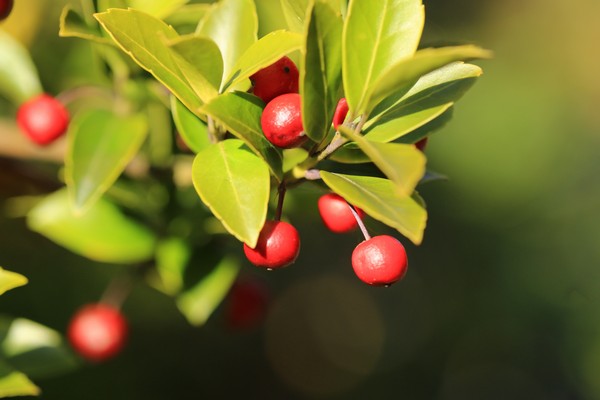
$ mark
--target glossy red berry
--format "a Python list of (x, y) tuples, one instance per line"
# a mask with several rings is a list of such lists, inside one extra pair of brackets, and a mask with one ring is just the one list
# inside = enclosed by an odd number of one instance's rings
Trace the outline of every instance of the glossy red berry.
[(425, 149), (428, 141), (428, 137), (424, 137), (415, 143), (415, 147), (421, 151), (423, 152)]
[(299, 254), (300, 246), (300, 238), (297, 230), (289, 223), (282, 221), (276, 221), (272, 220), (266, 222), (260, 233), (256, 246), (252, 248), (245, 244), (243, 246), (245, 255), (250, 262), (257, 266), (272, 269), (284, 267), (294, 262)]
[(339, 125), (343, 124), (347, 115), (349, 108), (349, 107), (345, 98), (343, 98), (339, 100), (339, 101), (334, 112), (333, 121), (333, 125), (336, 130), (337, 130)]
[(370, 285), (379, 286), (387, 286), (401, 279), (407, 270), (408, 264), (406, 252), (402, 244), (396, 238), (386, 235), (380, 235), (360, 243), (354, 250), (352, 256), (352, 264), (354, 271), (359, 279)]
[(296, 93), (291, 93), (277, 96), (267, 104), (261, 116), (261, 124), (264, 135), (274, 145), (281, 148), (290, 148), (297, 147), (306, 141), (307, 137), (304, 132), (301, 115), (301, 102), (300, 95)]
[(253, 93), (267, 103), (276, 97), (283, 94), (290, 93), (298, 93), (299, 83), (299, 72), (296, 66), (292, 60), (285, 56), (273, 64), (253, 74), (250, 79), (253, 84)]
[[(326, 227), (333, 232), (338, 233), (343, 233), (351, 231), (357, 228), (358, 224), (351, 210), (351, 206), (347, 203), (345, 199), (334, 193), (328, 193), (320, 197), (317, 204), (321, 218)], [(363, 218), (365, 214), (361, 209), (355, 208), (356, 211), (359, 217)]]
[(13, 7), (13, 0), (0, 0), (0, 20), (7, 18), (10, 14)]
[(234, 284), (227, 298), (225, 312), (226, 323), (229, 328), (236, 330), (244, 330), (253, 328), (260, 323), (266, 314), (269, 298), (269, 294), (266, 287), (259, 281), (247, 278), (234, 282)]
[(128, 331), (127, 322), (119, 310), (108, 305), (102, 304), (88, 304), (79, 309), (72, 318), (69, 325), (67, 334), (70, 342), (75, 351), (87, 360), (97, 362), (103, 361), (112, 357), (119, 353), (124, 346)]
[(43, 146), (49, 144), (65, 133), (69, 123), (69, 114), (65, 107), (57, 100), (51, 96), (46, 94), (42, 94), (32, 98), (20, 106), (17, 113), (17, 122), (25, 135), (34, 142)]

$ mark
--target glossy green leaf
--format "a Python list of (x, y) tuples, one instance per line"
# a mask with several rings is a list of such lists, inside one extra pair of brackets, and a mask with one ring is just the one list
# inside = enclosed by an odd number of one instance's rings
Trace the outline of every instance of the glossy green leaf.
[(228, 293), (236, 278), (239, 270), (239, 263), (237, 259), (230, 257), (226, 257), (220, 261), (216, 267), (206, 276), (194, 286), (179, 295), (176, 302), (178, 307), (187, 319), (190, 324), (197, 326), (203, 325)]
[(194, 187), (203, 201), (231, 234), (251, 247), (255, 246), (261, 229), (266, 219), (270, 190), (270, 176), (267, 164), (248, 149), (241, 140), (229, 139), (210, 146), (198, 153), (194, 161), (192, 170)]
[(167, 1), (163, 0), (127, 0), (130, 7), (141, 11), (149, 14), (157, 18), (163, 19), (171, 14), (176, 10), (182, 6), (189, 2), (189, 0), (171, 0)]
[(224, 90), (241, 82), (249, 77), (256, 72), (274, 63), (283, 56), (299, 49), (302, 44), (302, 35), (284, 30), (277, 30), (266, 35), (252, 45), (242, 54), (233, 68), (224, 86)]
[(197, 110), (202, 103), (190, 84), (180, 70), (166, 41), (179, 37), (176, 31), (162, 21), (144, 13), (134, 10), (111, 9), (106, 12), (95, 14), (95, 17), (118, 45), (141, 67), (151, 73), (156, 79), (162, 83), (191, 110)]
[(369, 101), (369, 92), (391, 65), (395, 65), (399, 61), (413, 55), (419, 43), (424, 23), (424, 10), (420, 0), (382, 0), (377, 2), (370, 0), (350, 0), (348, 12), (345, 22), (343, 36), (343, 81), (345, 93), (351, 112), (355, 115), (362, 114), (368, 111)]
[(30, 229), (45, 236), (49, 239), (75, 253), (93, 260), (102, 262), (126, 264), (145, 261), (153, 257), (155, 242), (155, 235), (144, 226), (127, 217), (114, 205), (106, 200), (101, 198), (83, 214), (77, 216), (73, 214), (67, 190), (63, 189), (48, 196), (34, 207), (27, 215), (27, 223)]
[(427, 218), (427, 211), (410, 196), (398, 196), (394, 182), (387, 179), (372, 177), (337, 174), (321, 171), (321, 176), (325, 184), (352, 204), (362, 209), (370, 216), (397, 230), (415, 244), (419, 245), (422, 241)]
[(376, 80), (371, 88), (367, 92), (367, 111), (371, 110), (381, 101), (388, 96), (394, 93), (398, 88), (415, 81), (424, 75), (451, 63), (459, 61), (464, 61), (477, 58), (488, 58), (492, 55), (489, 51), (473, 45), (466, 45), (462, 46), (458, 46), (438, 48), (429, 48), (417, 51), (413, 57), (398, 61), (385, 70), (381, 76)]
[(223, 60), (219, 49), (214, 41), (210, 38), (188, 35), (167, 42), (173, 52), (173, 56), (181, 71), (201, 100), (206, 103), (218, 95), (218, 90), (221, 84), (223, 69)]
[(110, 188), (139, 150), (147, 135), (148, 129), (146, 118), (142, 115), (128, 116), (119, 116), (107, 110), (97, 109), (78, 114), (76, 118), (71, 122), (68, 133), (69, 142), (65, 162), (65, 179), (67, 183), (75, 210), (81, 211), (92, 205), (105, 192)]
[(406, 143), (410, 144), (415, 143), (420, 140), (445, 126), (452, 118), (454, 108), (452, 107), (435, 119), (409, 133), (402, 136), (395, 141), (398, 143)]
[(176, 127), (179, 134), (187, 146), (195, 153), (197, 153), (210, 145), (209, 133), (207, 125), (203, 121), (184, 106), (175, 96), (171, 96), (171, 113)]
[(18, 370), (33, 378), (43, 378), (69, 371), (78, 365), (77, 359), (72, 352), (61, 334), (56, 331), (31, 320), (20, 318), (13, 318), (5, 316), (0, 316), (0, 335), (2, 339), (0, 344), (1, 358)]
[(39, 79), (38, 73), (27, 49), (9, 34), (0, 29), (0, 95), (4, 96), (17, 106), (34, 96), (42, 93), (43, 89)]
[(0, 267), (0, 295), (4, 294), (7, 291), (24, 285), (28, 283), (28, 279), (24, 276), (20, 274), (10, 271), (8, 271)]
[(59, 29), (59, 37), (75, 37), (103, 44), (114, 45), (114, 42), (103, 36), (99, 30), (89, 26), (79, 14), (72, 9), (70, 5), (68, 5), (63, 8), (60, 18)]
[(334, 11), (328, 4), (318, 1), (309, 10), (307, 26), (306, 43), (301, 59), (300, 78), (300, 92), (302, 99), (302, 114), (303, 124), (306, 134), (314, 141), (321, 142), (329, 130), (336, 106), (341, 96), (341, 43), (343, 22), (339, 13)]
[(0, 398), (20, 396), (38, 396), (41, 392), (40, 388), (33, 383), (25, 374), (14, 369), (0, 360)]
[(203, 112), (215, 119), (225, 126), (228, 130), (238, 138), (242, 140), (258, 155), (266, 161), (273, 175), (280, 181), (282, 177), (282, 158), (281, 151), (271, 144), (265, 137), (262, 131), (260, 120), (263, 108), (262, 102), (254, 96), (240, 92), (234, 92), (220, 95), (202, 108)]
[(356, 143), (360, 148), (371, 160), (389, 179), (393, 181), (400, 195), (408, 196), (412, 194), (417, 184), (425, 172), (426, 156), (414, 146), (405, 144), (372, 142), (368, 140), (361, 135), (344, 126), (340, 126), (340, 132)]
[(223, 59), (223, 66), (222, 87), (226, 82), (225, 78), (230, 76), (236, 63), (240, 57), (253, 43), (257, 41), (258, 23), (258, 18), (255, 6), (253, 0), (221, 0), (211, 8), (200, 22), (196, 31), (198, 35), (209, 37), (214, 40), (220, 49)]
[(299, 146), (298, 148), (294, 148), (288, 149), (283, 150), (283, 173), (290, 171), (299, 164), (308, 158), (309, 152)]

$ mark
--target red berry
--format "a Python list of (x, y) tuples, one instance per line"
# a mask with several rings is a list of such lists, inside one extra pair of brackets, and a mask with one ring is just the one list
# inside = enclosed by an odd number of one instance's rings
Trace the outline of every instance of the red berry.
[(267, 103), (277, 96), (288, 93), (298, 93), (298, 86), (299, 72), (293, 61), (285, 56), (273, 64), (253, 74), (250, 78), (253, 84), (253, 93)]
[(291, 148), (300, 146), (307, 139), (303, 127), (301, 115), (301, 102), (300, 95), (296, 93), (291, 93), (280, 95), (269, 102), (263, 111), (261, 118), (261, 124), (263, 132), (268, 140), (273, 144), (281, 148)]
[(246, 278), (238, 281), (233, 285), (228, 297), (226, 305), (225, 314), (227, 325), (231, 328), (237, 330), (249, 329), (254, 327), (265, 317), (269, 296), (266, 287), (259, 281)]
[(119, 353), (124, 345), (128, 330), (127, 323), (125, 319), (119, 310), (108, 305), (102, 304), (88, 304), (79, 309), (72, 318), (68, 328), (68, 337), (72, 346), (80, 355), (89, 360), (96, 362), (103, 361), (112, 357)]
[(66, 131), (69, 121), (69, 114), (65, 107), (57, 100), (51, 96), (46, 94), (42, 94), (32, 98), (20, 106), (17, 115), (17, 120), (18, 124), (27, 137), (36, 143), (43, 146), (49, 144), (62, 135)]
[(407, 270), (408, 264), (406, 252), (402, 244), (396, 239), (387, 235), (381, 235), (362, 242), (354, 249), (352, 256), (352, 265), (355, 273), (361, 280), (370, 285), (379, 286), (387, 286), (401, 279)]
[(0, 0), (0, 20), (2, 20), (8, 17), (12, 9), (13, 5), (13, 0)]
[(336, 107), (333, 118), (333, 125), (336, 130), (337, 130), (339, 125), (343, 124), (347, 115), (349, 108), (347, 102), (345, 98), (341, 98), (343, 99), (340, 99)]
[(421, 151), (423, 152), (424, 151), (428, 141), (428, 137), (424, 137), (415, 143), (415, 147)]
[[(343, 233), (351, 231), (357, 228), (358, 224), (351, 210), (351, 206), (347, 203), (345, 199), (338, 195), (333, 193), (328, 193), (320, 197), (318, 201), (318, 208), (323, 222), (328, 229), (336, 233)], [(365, 214), (361, 209), (355, 208), (356, 211), (361, 218), (363, 218)]]
[(243, 246), (245, 255), (251, 263), (257, 266), (271, 269), (284, 267), (294, 262), (299, 254), (300, 246), (300, 238), (297, 230), (289, 223), (282, 221), (267, 221), (261, 231), (256, 246), (252, 248), (245, 244)]

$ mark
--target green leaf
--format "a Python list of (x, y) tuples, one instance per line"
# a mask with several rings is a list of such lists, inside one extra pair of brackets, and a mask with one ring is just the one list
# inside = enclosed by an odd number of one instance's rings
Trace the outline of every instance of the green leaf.
[(399, 61), (389, 67), (383, 73), (374, 83), (372, 87), (368, 89), (365, 102), (367, 103), (366, 110), (370, 111), (381, 101), (388, 96), (394, 93), (398, 88), (415, 81), (424, 75), (451, 63), (461, 61), (478, 58), (488, 58), (492, 56), (489, 51), (473, 45), (460, 46), (437, 48), (429, 48), (417, 51), (413, 57)]
[(286, 20), (289, 30), (295, 32), (299, 32), (299, 33), (304, 31), (304, 23), (307, 9), (309, 5), (309, 0), (280, 0), (285, 20)]
[(70, 5), (66, 5), (63, 9), (60, 17), (59, 32), (59, 37), (75, 37), (103, 44), (114, 45), (114, 42), (103, 36), (99, 30), (89, 26), (81, 16), (72, 9)]
[(284, 30), (278, 30), (268, 34), (250, 46), (241, 56), (233, 68), (224, 86), (224, 90), (241, 82), (249, 77), (256, 72), (274, 63), (284, 55), (291, 53), (292, 51), (300, 49), (302, 42), (302, 35)]
[(15, 370), (0, 360), (0, 398), (20, 396), (38, 396), (41, 392), (40, 388), (35, 385), (26, 375), (21, 372)]
[(417, 184), (424, 174), (425, 170), (426, 158), (422, 152), (412, 145), (392, 143), (382, 143), (372, 142), (368, 140), (361, 135), (356, 133), (346, 126), (339, 126), (340, 132), (355, 142), (360, 148), (371, 160), (396, 186), (397, 190), (400, 195), (408, 196), (412, 194)]
[(206, 103), (218, 95), (218, 90), (220, 86), (223, 72), (223, 60), (219, 49), (214, 41), (209, 38), (189, 35), (172, 40), (167, 42), (173, 52), (174, 58), (180, 68), (181, 72), (186, 78), (198, 96)]
[(263, 106), (261, 101), (254, 96), (241, 92), (225, 93), (217, 97), (203, 107), (202, 111), (217, 120), (222, 124), (233, 134), (238, 138), (242, 140), (258, 155), (266, 161), (273, 175), (281, 182), (282, 177), (282, 158), (281, 151), (271, 144), (265, 137), (262, 131), (260, 119), (262, 114)]
[(0, 29), (0, 95), (4, 96), (17, 106), (38, 94), (42, 93), (43, 89), (39, 79), (38, 73), (27, 49), (20, 43), (10, 35)]
[(160, 278), (162, 290), (167, 294), (174, 295), (180, 292), (184, 285), (184, 274), (189, 261), (191, 257), (191, 250), (185, 241), (179, 238), (174, 237), (163, 240), (158, 244), (156, 252), (156, 268)]
[(168, 1), (162, 0), (127, 0), (130, 7), (144, 12), (149, 14), (157, 18), (163, 19), (171, 14), (182, 6), (189, 2), (189, 0), (172, 0)]
[(180, 70), (178, 65), (174, 59), (171, 49), (166, 45), (166, 40), (172, 40), (178, 37), (177, 32), (162, 21), (144, 13), (134, 10), (111, 9), (106, 12), (95, 14), (95, 17), (118, 45), (139, 65), (153, 75), (156, 79), (162, 83), (191, 110), (197, 110), (202, 103), (190, 84)]
[(156, 101), (147, 101), (143, 110), (148, 126), (148, 139), (145, 147), (143, 151), (147, 156), (152, 166), (157, 166), (161, 168), (169, 168), (173, 161), (173, 143), (172, 120), (170, 111), (162, 102)]
[(177, 301), (177, 306), (191, 324), (197, 326), (203, 325), (228, 293), (236, 278), (239, 270), (239, 262), (235, 259), (231, 257), (226, 257), (220, 261), (216, 267), (205, 277), (198, 283), (178, 296)]
[(101, 198), (83, 214), (75, 216), (72, 211), (67, 190), (63, 189), (48, 196), (34, 207), (27, 215), (27, 223), (30, 229), (45, 236), (49, 239), (75, 253), (93, 260), (102, 262), (126, 264), (146, 261), (153, 256), (156, 238), (153, 233), (144, 226), (127, 217), (114, 205), (106, 200)]
[(341, 81), (341, 41), (343, 24), (340, 14), (335, 12), (328, 4), (317, 1), (309, 11), (307, 24), (306, 45), (301, 59), (300, 78), (300, 92), (302, 99), (302, 114), (303, 124), (306, 134), (314, 141), (321, 142), (326, 135), (331, 125), (335, 108), (340, 97)]
[(368, 112), (369, 98), (369, 91), (391, 65), (395, 65), (399, 61), (413, 55), (417, 48), (422, 32), (424, 21), (424, 10), (420, 0), (383, 0), (375, 2), (370, 0), (351, 0), (344, 26), (343, 39), (343, 84), (351, 115), (356, 115)]
[(179, 134), (187, 146), (195, 153), (197, 153), (210, 145), (208, 129), (207, 125), (199, 118), (184, 106), (175, 96), (171, 96), (171, 111), (175, 125)]
[(211, 8), (200, 22), (196, 31), (198, 35), (209, 37), (215, 41), (219, 48), (223, 57), (223, 76), (221, 90), (226, 82), (225, 78), (230, 76), (237, 61), (240, 57), (253, 43), (257, 41), (258, 23), (258, 18), (255, 6), (253, 0), (221, 0)]
[(0, 316), (0, 336), (2, 340), (0, 346), (1, 358), (20, 371), (34, 378), (43, 378), (69, 371), (78, 365), (77, 359), (60, 333), (36, 322), (22, 318), (13, 318), (5, 316)]
[(65, 177), (70, 193), (73, 205), (76, 211), (81, 212), (93, 204), (105, 192), (109, 189), (138, 151), (147, 135), (148, 127), (144, 115), (126, 116), (118, 116), (107, 110), (97, 109), (78, 114), (70, 125), (68, 133), (69, 141), (65, 162)]
[(28, 283), (28, 279), (24, 276), (20, 274), (14, 272), (8, 271), (0, 267), (0, 295), (4, 294), (7, 291), (24, 285)]
[(397, 230), (418, 246), (422, 241), (427, 218), (427, 211), (410, 196), (397, 196), (395, 184), (387, 179), (372, 177), (337, 174), (321, 171), (321, 176), (326, 185), (353, 205), (362, 209), (370, 216)]
[(182, 29), (187, 33), (194, 33), (199, 21), (203, 18), (210, 8), (211, 4), (189, 4), (179, 8), (169, 15), (165, 20), (165, 22), (177, 28), (178, 32), (182, 33)]
[(254, 247), (266, 218), (270, 188), (270, 181), (269, 170), (266, 163), (245, 147), (242, 141), (235, 139), (229, 139), (210, 146), (197, 154), (192, 167), (193, 184), (201, 199), (232, 235), (249, 246)]
[(290, 171), (299, 164), (308, 158), (309, 154), (308, 151), (300, 147), (296, 148), (284, 149), (282, 153), (283, 153), (283, 172), (285, 173)]

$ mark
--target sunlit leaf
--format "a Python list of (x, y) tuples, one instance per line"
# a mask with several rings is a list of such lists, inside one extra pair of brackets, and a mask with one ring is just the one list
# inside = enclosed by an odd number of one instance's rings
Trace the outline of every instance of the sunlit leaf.
[(397, 230), (417, 245), (421, 243), (427, 219), (427, 211), (410, 196), (398, 196), (393, 182), (387, 179), (372, 177), (337, 174), (321, 171), (321, 176), (324, 182), (335, 192), (342, 196), (350, 203), (362, 209), (370, 216)]
[(395, 65), (399, 61), (413, 55), (419, 43), (424, 23), (424, 10), (420, 0), (384, 0), (380, 1), (364, 0), (350, 0), (348, 12), (345, 22), (343, 36), (343, 81), (345, 93), (351, 112), (358, 115), (368, 111), (369, 92), (375, 84), (391, 65)]
[(201, 199), (232, 235), (249, 246), (254, 247), (266, 218), (270, 189), (270, 176), (267, 164), (248, 149), (241, 140), (229, 139), (210, 146), (198, 153), (193, 163), (193, 180), (194, 186)]
[(189, 2), (189, 0), (171, 0), (167, 1), (163, 0), (127, 0), (130, 7), (147, 13), (157, 18), (163, 19), (171, 14), (182, 6)]
[(302, 32), (304, 29), (304, 22), (307, 8), (309, 4), (309, 0), (280, 0), (284, 16), (287, 23), (289, 30), (295, 32)]
[(111, 9), (106, 12), (95, 14), (95, 17), (118, 45), (138, 64), (153, 75), (156, 79), (162, 83), (191, 110), (197, 110), (202, 102), (180, 70), (178, 65), (173, 58), (172, 52), (166, 43), (167, 40), (172, 40), (178, 37), (177, 32), (162, 21), (142, 12), (131, 9), (127, 10), (119, 9)]
[(186, 268), (191, 256), (191, 250), (184, 240), (174, 237), (163, 240), (158, 244), (156, 252), (156, 268), (160, 278), (162, 290), (171, 295), (174, 295), (180, 292), (184, 284), (184, 275)]
[(171, 98), (171, 109), (173, 120), (179, 134), (187, 146), (195, 153), (197, 153), (203, 149), (210, 145), (210, 143), (207, 125), (198, 117), (189, 110), (173, 95)]
[(29, 396), (38, 396), (41, 392), (40, 388), (33, 383), (25, 374), (14, 369), (0, 360), (0, 397)]
[(0, 295), (4, 294), (7, 291), (27, 284), (28, 280), (25, 276), (11, 271), (8, 271), (0, 267)]
[(68, 133), (69, 143), (67, 153), (65, 157), (65, 177), (75, 209), (81, 211), (92, 205), (115, 182), (127, 165), (137, 153), (147, 135), (148, 129), (146, 118), (142, 115), (126, 116), (119, 116), (108, 110), (97, 109), (81, 113), (71, 122)]
[(341, 54), (342, 23), (341, 16), (332, 9), (328, 4), (317, 1), (309, 11), (307, 29), (306, 44), (301, 58), (300, 79), (300, 92), (302, 99), (302, 114), (303, 126), (307, 135), (314, 141), (319, 142), (325, 137), (330, 127), (336, 105), (340, 97), (341, 89)]
[(266, 161), (272, 173), (277, 179), (281, 180), (282, 174), (282, 158), (281, 151), (271, 144), (265, 137), (262, 131), (260, 119), (262, 114), (263, 106), (262, 102), (254, 96), (241, 92), (225, 93), (217, 97), (203, 107), (202, 111), (217, 120), (222, 124), (233, 134), (238, 138), (242, 140), (258, 155)]
[(68, 5), (64, 7), (60, 17), (59, 32), (59, 37), (75, 37), (100, 43), (105, 44), (114, 45), (114, 42), (103, 36), (96, 26), (96, 29), (87, 25), (83, 18)]
[(101, 198), (83, 214), (77, 216), (73, 214), (66, 188), (49, 195), (35, 206), (27, 215), (27, 223), (30, 229), (45, 236), (49, 239), (75, 253), (93, 260), (103, 262), (127, 264), (145, 261), (151, 258), (154, 252), (155, 238), (154, 234), (144, 226), (127, 217), (114, 205), (106, 200)]
[(211, 6), (210, 4), (188, 4), (179, 8), (169, 15), (165, 20), (165, 22), (177, 28), (180, 33), (193, 33), (196, 29), (198, 23), (204, 16), (207, 13)]
[(4, 96), (17, 106), (43, 91), (36, 68), (27, 49), (9, 34), (0, 29), (0, 95)]

